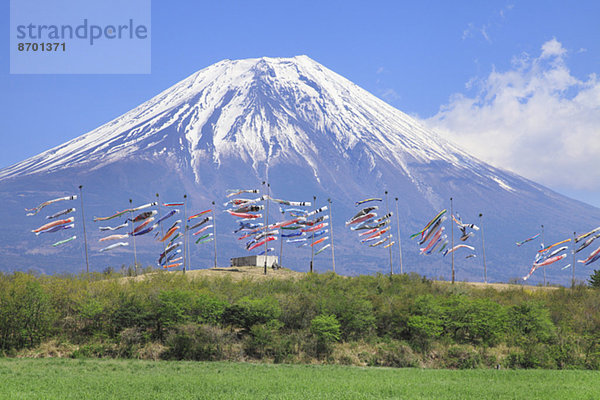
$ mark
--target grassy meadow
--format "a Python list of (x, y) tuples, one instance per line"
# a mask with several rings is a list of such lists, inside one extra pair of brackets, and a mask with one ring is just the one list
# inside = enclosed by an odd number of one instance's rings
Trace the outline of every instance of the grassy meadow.
[(600, 393), (597, 383), (600, 376), (598, 371), (544, 370), (452, 370), (375, 368), (329, 365), (284, 365), (217, 362), (164, 361), (86, 359), (0, 359), (0, 399), (242, 399), (470, 399), (599, 399)]

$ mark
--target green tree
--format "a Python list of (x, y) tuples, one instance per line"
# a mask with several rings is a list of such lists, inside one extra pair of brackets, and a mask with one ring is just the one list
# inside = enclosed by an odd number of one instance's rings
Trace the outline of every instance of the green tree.
[(268, 297), (260, 299), (253, 299), (245, 297), (228, 307), (223, 314), (223, 318), (226, 323), (243, 328), (244, 330), (249, 331), (251, 327), (257, 324), (264, 324), (274, 319), (278, 319), (281, 314), (281, 309), (278, 303), (274, 298)]
[(36, 346), (46, 337), (50, 334), (54, 314), (51, 307), (49, 296), (43, 289), (40, 283), (31, 275), (18, 273), (14, 276), (9, 289), (0, 299), (0, 349), (19, 349)]
[(317, 355), (328, 354), (331, 352), (333, 343), (339, 341), (341, 334), (341, 326), (335, 315), (317, 315), (311, 322), (310, 330), (316, 339), (316, 351)]
[(588, 280), (589, 283), (591, 287), (598, 289), (600, 289), (600, 269), (595, 269)]

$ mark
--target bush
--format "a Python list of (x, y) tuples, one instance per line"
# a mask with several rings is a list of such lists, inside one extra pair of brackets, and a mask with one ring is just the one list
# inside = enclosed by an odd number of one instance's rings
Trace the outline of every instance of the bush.
[(332, 352), (332, 344), (339, 341), (341, 335), (340, 328), (340, 324), (334, 315), (319, 315), (312, 320), (310, 330), (316, 340), (316, 347), (315, 351), (317, 356), (328, 355)]
[(206, 294), (197, 294), (192, 302), (190, 312), (195, 322), (202, 324), (218, 325), (221, 321), (224, 312), (227, 306), (225, 302)]
[(446, 330), (457, 342), (477, 345), (482, 344), (486, 346), (493, 346), (499, 343), (504, 337), (505, 317), (505, 311), (502, 306), (488, 299), (477, 299), (473, 300), (462, 296), (456, 297), (449, 301), (445, 308), (446, 320)]
[(210, 361), (222, 360), (227, 359), (227, 348), (230, 347), (235, 338), (220, 328), (208, 325), (187, 324), (178, 326), (170, 332), (166, 340), (166, 345), (168, 349), (164, 352), (164, 358), (168, 359), (183, 360)]
[(535, 342), (548, 343), (555, 335), (555, 327), (550, 318), (548, 309), (535, 302), (526, 302), (512, 306), (509, 310), (507, 316), (509, 333), (511, 336), (513, 344), (519, 345), (524, 344), (528, 345)]
[(139, 351), (139, 350), (145, 346), (149, 339), (149, 336), (146, 331), (137, 327), (132, 328), (128, 328), (124, 330), (120, 333), (120, 337), (118, 349), (118, 353), (120, 357), (131, 358), (135, 356)]
[(281, 310), (276, 300), (272, 298), (252, 299), (245, 297), (237, 302), (229, 306), (224, 310), (223, 317), (224, 322), (243, 329), (248, 332), (252, 326), (259, 324), (265, 324), (278, 318), (281, 314)]
[(463, 369), (471, 369), (478, 368), (482, 361), (481, 355), (474, 349), (468, 346), (453, 346), (448, 349), (444, 359), (444, 368)]
[(42, 288), (41, 284), (29, 275), (19, 273), (15, 275), (10, 291), (0, 293), (0, 349), (4, 350), (30, 348), (39, 345), (50, 333), (54, 316), (51, 306), (49, 296)]
[(266, 324), (259, 324), (252, 326), (244, 344), (244, 349), (247, 355), (260, 359), (265, 356), (270, 357), (274, 356), (277, 351), (277, 343), (280, 342), (279, 330), (283, 324), (276, 320), (272, 320)]
[(398, 368), (415, 367), (419, 367), (419, 359), (410, 347), (404, 343), (397, 341), (392, 341), (379, 346), (375, 355), (369, 363), (369, 365), (375, 366), (392, 367)]

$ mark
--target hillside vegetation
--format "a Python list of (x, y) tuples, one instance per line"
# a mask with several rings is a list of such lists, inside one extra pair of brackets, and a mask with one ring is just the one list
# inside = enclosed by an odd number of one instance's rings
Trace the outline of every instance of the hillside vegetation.
[(367, 366), (457, 368), (499, 368), (600, 369), (600, 291), (582, 286), (573, 289), (535, 290), (518, 286), (495, 288), (435, 283), (417, 275), (343, 277), (332, 274), (300, 274), (289, 271), (270, 271), (266, 278), (259, 273), (247, 277), (239, 271), (207, 271), (187, 273), (150, 272), (142, 276), (126, 278), (116, 274), (98, 274), (87, 276), (37, 276), (22, 273), (0, 274), (0, 355), (24, 357), (85, 357), (190, 360), (263, 361), (278, 363), (326, 363)]

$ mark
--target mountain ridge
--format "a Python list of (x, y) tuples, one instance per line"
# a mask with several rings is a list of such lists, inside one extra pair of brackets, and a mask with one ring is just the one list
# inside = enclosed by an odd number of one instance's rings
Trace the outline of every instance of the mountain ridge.
[[(520, 270), (513, 275), (524, 276), (532, 255), (519, 254), (510, 246), (544, 224), (555, 229), (548, 233), (547, 241), (572, 233), (574, 227), (586, 229), (600, 216), (600, 210), (567, 198), (513, 173), (494, 167), (471, 156), (450, 142), (428, 130), (419, 122), (306, 56), (291, 58), (258, 58), (242, 60), (223, 60), (191, 75), (126, 113), (79, 137), (0, 171), (0, 197), (7, 199), (16, 192), (30, 203), (43, 199), (42, 192), (80, 183), (93, 190), (91, 208), (94, 215), (125, 208), (121, 196), (150, 201), (156, 192), (173, 198), (188, 194), (194, 207), (203, 207), (212, 200), (220, 204), (227, 187), (261, 186), (261, 181), (269, 181), (276, 197), (310, 201), (315, 195), (320, 206), (329, 197), (336, 206), (335, 225), (340, 226), (354, 211), (354, 201), (388, 191), (393, 198), (398, 197), (403, 250), (416, 270), (435, 277), (447, 272), (447, 259), (417, 256), (417, 244), (404, 240), (442, 208), (449, 208), (448, 199), (453, 196), (456, 208), (465, 219), (476, 220), (481, 211), (489, 220), (488, 232), (499, 241), (489, 240), (488, 263), (499, 265), (507, 259)], [(359, 248), (355, 237), (337, 226), (338, 248), (348, 265), (348, 273), (380, 271), (386, 263), (387, 251)], [(219, 241), (230, 255), (239, 252), (239, 244), (227, 234), (235, 222), (224, 220)], [(462, 262), (469, 278), (479, 274), (480, 264)], [(117, 259), (114, 255), (93, 254), (100, 264)], [(16, 228), (28, 223), (23, 218), (7, 215)], [(22, 235), (20, 248), (38, 245)], [(300, 258), (305, 257), (301, 250), (289, 249)], [(0, 234), (0, 239), (14, 242), (9, 236)], [(99, 246), (92, 244), (92, 253)], [(279, 217), (272, 211), (270, 218)]]

